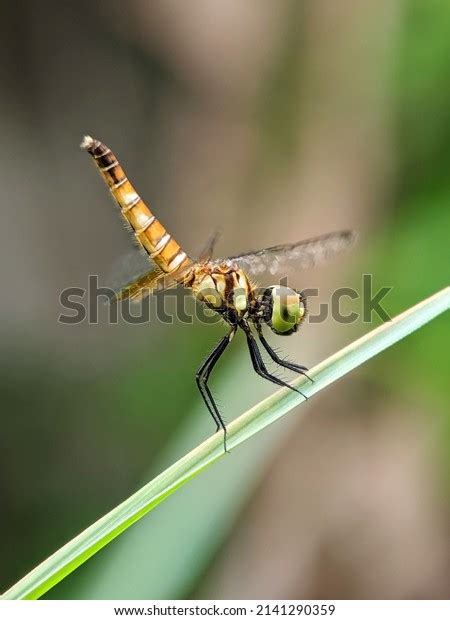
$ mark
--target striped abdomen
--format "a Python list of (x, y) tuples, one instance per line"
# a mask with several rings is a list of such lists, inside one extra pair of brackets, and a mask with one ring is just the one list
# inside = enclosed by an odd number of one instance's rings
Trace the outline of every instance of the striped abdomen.
[(86, 136), (80, 146), (90, 153), (101, 174), (120, 208), (123, 216), (132, 228), (136, 238), (145, 250), (161, 270), (176, 280), (182, 280), (186, 270), (193, 264), (191, 260), (166, 230), (137, 193), (125, 174), (116, 157), (108, 147), (98, 140)]

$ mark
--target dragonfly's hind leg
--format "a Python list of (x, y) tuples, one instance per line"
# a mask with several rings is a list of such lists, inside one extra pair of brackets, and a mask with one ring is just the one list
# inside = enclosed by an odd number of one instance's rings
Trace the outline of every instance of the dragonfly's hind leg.
[(303, 375), (305, 376), (313, 383), (314, 381), (307, 373), (308, 368), (304, 366), (296, 364), (287, 360), (281, 359), (268, 343), (264, 336), (260, 325), (257, 325), (256, 329), (261, 343), (273, 361), (279, 365), (283, 367)]
[(255, 372), (262, 377), (277, 385), (288, 388), (300, 394), (307, 400), (307, 396), (299, 390), (288, 383), (269, 373), (265, 365), (255, 339), (248, 325), (244, 320), (240, 324), (246, 335), (248, 348), (249, 348), (250, 355)]
[(196, 374), (196, 382), (203, 399), (207, 407), (217, 426), (216, 432), (222, 429), (224, 434), (224, 446), (225, 452), (228, 452), (226, 443), (227, 437), (227, 430), (226, 425), (218, 409), (208, 385), (208, 379), (213, 368), (223, 353), (230, 342), (236, 331), (237, 327), (232, 327), (229, 333), (221, 339), (217, 345), (201, 365)]

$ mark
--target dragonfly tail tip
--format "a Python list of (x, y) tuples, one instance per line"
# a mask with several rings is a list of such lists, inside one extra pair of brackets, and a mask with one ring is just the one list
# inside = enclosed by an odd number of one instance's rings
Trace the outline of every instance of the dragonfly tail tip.
[(95, 141), (94, 140), (91, 136), (87, 135), (86, 134), (83, 138), (81, 143), (80, 144), (80, 148), (87, 150), (88, 150), (93, 147)]

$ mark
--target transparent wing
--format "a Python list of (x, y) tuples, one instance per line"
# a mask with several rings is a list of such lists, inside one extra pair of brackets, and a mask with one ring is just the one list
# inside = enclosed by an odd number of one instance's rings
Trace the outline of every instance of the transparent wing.
[(151, 293), (168, 288), (171, 284), (176, 285), (173, 281), (167, 283), (167, 278), (164, 277), (165, 274), (158, 269), (150, 270), (150, 271), (138, 278), (128, 283), (118, 291), (117, 291), (111, 301), (121, 301), (129, 298), (132, 302), (139, 301)]
[[(111, 272), (106, 279), (106, 285), (112, 292), (110, 299), (116, 301), (127, 299), (138, 301), (149, 294), (177, 286), (176, 282), (162, 272), (148, 255), (135, 248), (114, 262)], [(215, 245), (222, 231), (218, 228), (207, 240), (200, 254), (200, 261), (205, 262), (210, 259)]]
[(222, 234), (222, 229), (217, 228), (210, 236), (207, 240), (202, 250), (199, 255), (199, 262), (205, 262), (210, 260), (213, 254), (214, 249), (217, 242)]
[(138, 250), (135, 249), (119, 259), (114, 263), (112, 273), (106, 283), (112, 292), (110, 299), (111, 302), (129, 299), (133, 301), (139, 301), (147, 295), (176, 285), (176, 283), (160, 270), (154, 262), (146, 255), (141, 254)]
[(295, 243), (278, 245), (257, 251), (249, 252), (241, 255), (214, 261), (215, 265), (225, 261), (235, 264), (250, 275), (258, 276), (266, 272), (272, 275), (277, 274), (285, 275), (285, 271), (290, 268), (307, 268), (328, 260), (338, 253), (348, 248), (354, 241), (356, 237), (355, 232), (346, 230), (331, 233)]

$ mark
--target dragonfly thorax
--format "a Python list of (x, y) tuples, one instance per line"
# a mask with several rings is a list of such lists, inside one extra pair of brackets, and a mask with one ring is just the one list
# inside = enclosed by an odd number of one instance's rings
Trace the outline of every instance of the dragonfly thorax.
[(229, 264), (225, 262), (219, 265), (200, 264), (194, 267), (189, 285), (197, 299), (206, 303), (211, 307), (219, 311), (223, 311), (229, 309), (235, 311), (238, 317), (242, 317), (247, 314), (251, 305), (253, 298), (253, 286), (243, 270), (235, 268)]

